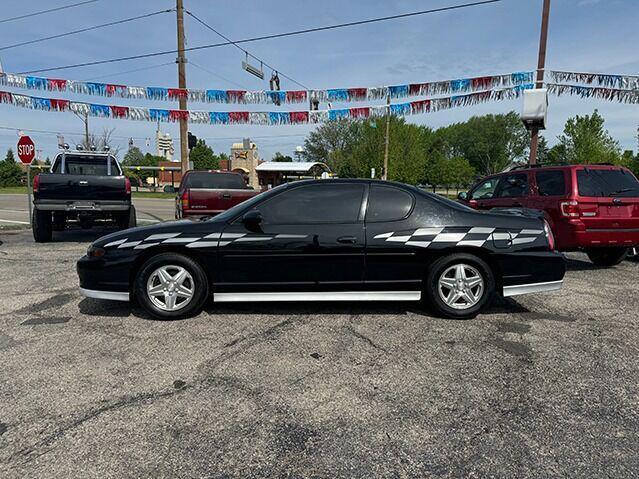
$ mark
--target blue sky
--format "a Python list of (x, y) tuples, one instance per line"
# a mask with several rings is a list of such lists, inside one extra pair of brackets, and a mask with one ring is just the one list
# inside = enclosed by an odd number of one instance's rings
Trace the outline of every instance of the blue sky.
[[(500, 3), (461, 10), (294, 37), (270, 40), (243, 45), (250, 51), (310, 88), (369, 86), (439, 80), (533, 69), (536, 64), (541, 0), (505, 0)], [(639, 73), (639, 54), (636, 48), (636, 27), (639, 23), (637, 0), (553, 0), (547, 66), (555, 69), (633, 74)], [(235, 39), (463, 3), (463, 0), (261, 0), (184, 0), (186, 8), (234, 40)], [(9, 73), (176, 48), (174, 12), (138, 21), (0, 52), (0, 62)], [(173, 0), (102, 0), (88, 5), (0, 25), (0, 46), (173, 7)], [(45, 156), (56, 153), (56, 135), (33, 132), (29, 130), (62, 131), (70, 145), (79, 140), (83, 125), (73, 114), (39, 112), (0, 105), (0, 152), (16, 145), (18, 128), (30, 134)], [(231, 46), (188, 53), (187, 80), (190, 88), (267, 89), (267, 84), (241, 70), (242, 53)], [(549, 127), (545, 134), (552, 145), (568, 117), (599, 109), (607, 120), (606, 126), (623, 147), (636, 150), (639, 106), (572, 98), (551, 98)], [(137, 85), (176, 86), (177, 76), (173, 55), (48, 73), (42, 76)], [(232, 142), (247, 136), (255, 139), (265, 160), (278, 150), (289, 155), (313, 127), (307, 126), (217, 126), (193, 125), (189, 128), (217, 151), (228, 151)], [(114, 135), (124, 151), (130, 136), (142, 150), (154, 151), (155, 124), (150, 123), (103, 119), (90, 119), (92, 132), (115, 127)], [(521, 110), (521, 99), (408, 117), (410, 122), (436, 127), (464, 120), (473, 115)], [(74, 2), (70, 0), (3, 0), (2, 18), (18, 15)], [(216, 35), (185, 16), (188, 47), (221, 41)], [(153, 106), (159, 103), (50, 94), (78, 100), (135, 106)], [(191, 109), (212, 110), (237, 109), (237, 105), (192, 104)], [(177, 124), (163, 124), (162, 129), (172, 134), (177, 141)], [(282, 89), (294, 89), (298, 86), (282, 78)], [(177, 108), (177, 103), (165, 102), (159, 108)], [(145, 138), (151, 138), (151, 146), (147, 149)], [(127, 73), (122, 72), (150, 67), (142, 71)]]

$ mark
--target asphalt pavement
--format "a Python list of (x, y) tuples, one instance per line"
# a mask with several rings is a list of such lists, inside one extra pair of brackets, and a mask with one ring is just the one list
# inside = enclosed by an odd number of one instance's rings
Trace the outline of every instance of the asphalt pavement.
[[(141, 224), (150, 224), (162, 221), (171, 220), (175, 218), (175, 203), (173, 199), (155, 198), (142, 198), (134, 197), (133, 202), (136, 208), (136, 212), (138, 220)], [(29, 219), (28, 200), (26, 194), (0, 194), (0, 227), (29, 225)]]
[(282, 304), (209, 306), (203, 314), (188, 320), (165, 322), (152, 320), (128, 304), (84, 299), (78, 294), (75, 261), (84, 253), (89, 241), (105, 231), (74, 231), (55, 243), (34, 244), (30, 231), (0, 232), (0, 460), (2, 478), (101, 477), (243, 478), (258, 477), (368, 478), (375, 477), (514, 477), (627, 478), (639, 475), (639, 345), (638, 305), (639, 263), (627, 261), (612, 269), (595, 269), (582, 254), (572, 254), (563, 291), (499, 301), (487, 313), (469, 321), (434, 319), (417, 304)]

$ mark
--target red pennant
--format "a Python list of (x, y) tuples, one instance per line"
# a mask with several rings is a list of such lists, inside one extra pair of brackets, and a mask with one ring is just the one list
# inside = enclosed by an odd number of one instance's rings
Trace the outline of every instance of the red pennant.
[(179, 121), (183, 119), (188, 121), (189, 117), (189, 112), (186, 110), (169, 110), (169, 120), (172, 121)]
[(0, 103), (11, 103), (12, 101), (12, 97), (11, 93), (7, 92), (0, 91)]
[(61, 79), (47, 79), (47, 85), (49, 90), (57, 90), (61, 91), (66, 90), (67, 80)]
[(471, 84), (473, 89), (482, 89), (491, 88), (492, 86), (492, 81), (493, 77), (489, 76), (485, 76), (487, 77), (480, 77), (474, 78), (471, 80)]
[(297, 103), (305, 101), (307, 98), (307, 92), (303, 90), (300, 90), (296, 91), (287, 91), (286, 94), (286, 102), (291, 103)]
[(350, 117), (355, 118), (366, 118), (370, 116), (370, 108), (368, 107), (360, 107), (358, 108), (350, 108), (349, 111)]
[(51, 109), (54, 110), (63, 111), (67, 111), (69, 107), (69, 100), (61, 99), (50, 99)]
[(129, 111), (128, 107), (120, 106), (110, 106), (112, 117), (117, 118), (126, 118), (128, 115), (128, 111)]
[(367, 88), (349, 88), (348, 90), (349, 98), (352, 100), (361, 100), (366, 99), (367, 95)]
[(414, 113), (422, 113), (429, 112), (430, 110), (431, 101), (429, 100), (417, 100), (419, 101), (415, 101), (411, 102), (411, 111)]
[(238, 112), (229, 112), (229, 119), (230, 123), (247, 123), (249, 120), (249, 112), (245, 111), (242, 111)]
[(123, 85), (108, 84), (107, 83), (105, 88), (107, 96), (114, 96), (120, 92), (126, 90), (127, 87)]
[(308, 123), (309, 115), (308, 111), (299, 111), (297, 112), (290, 112), (290, 120), (292, 124)]
[(414, 96), (422, 94), (422, 90), (427, 88), (428, 84), (429, 83), (420, 83), (416, 84), (410, 84), (409, 87), (409, 96)]
[(169, 88), (168, 91), (168, 95), (169, 99), (177, 100), (182, 99), (188, 99), (188, 90), (186, 89), (174, 88)]
[(245, 90), (227, 90), (227, 97), (229, 100), (229, 102), (244, 103), (245, 96), (246, 92)]

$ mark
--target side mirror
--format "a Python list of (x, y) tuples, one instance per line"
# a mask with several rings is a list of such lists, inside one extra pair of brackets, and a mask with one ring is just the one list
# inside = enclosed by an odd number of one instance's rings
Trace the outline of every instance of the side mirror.
[(260, 230), (260, 225), (263, 220), (261, 213), (257, 210), (251, 210), (243, 215), (241, 220), (247, 229), (252, 230)]
[(171, 185), (165, 185), (163, 189), (165, 193), (168, 193), (173, 194), (177, 191), (175, 187)]
[(457, 198), (461, 201), (467, 202), (469, 198), (469, 196), (468, 192), (459, 192)]

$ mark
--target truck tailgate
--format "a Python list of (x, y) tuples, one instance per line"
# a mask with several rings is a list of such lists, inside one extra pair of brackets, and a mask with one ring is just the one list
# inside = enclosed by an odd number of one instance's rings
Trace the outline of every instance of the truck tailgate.
[(200, 213), (205, 214), (218, 213), (226, 210), (256, 195), (258, 193), (251, 189), (219, 189), (197, 188), (192, 188), (188, 190), (189, 194), (189, 209), (196, 214)]
[(125, 176), (95, 176), (60, 174), (43, 174), (39, 176), (39, 188), (37, 193), (35, 193), (35, 200), (80, 201), (98, 200), (103, 201), (122, 201), (127, 199)]

